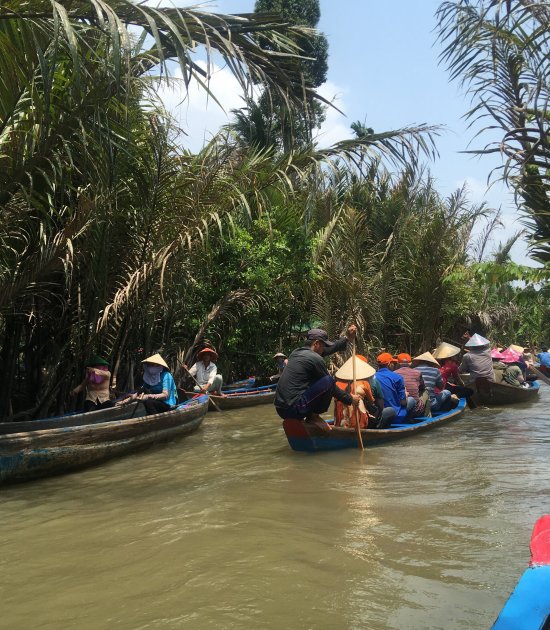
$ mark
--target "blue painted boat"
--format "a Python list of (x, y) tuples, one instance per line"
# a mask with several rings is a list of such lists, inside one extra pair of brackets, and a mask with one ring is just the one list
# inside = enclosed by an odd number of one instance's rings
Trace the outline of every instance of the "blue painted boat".
[[(347, 448), (358, 448), (356, 428), (333, 427), (331, 431), (323, 432), (313, 425), (309, 425), (302, 420), (292, 418), (283, 421), (283, 427), (290, 446), (293, 450), (310, 452), (339, 450)], [(361, 434), (363, 443), (365, 447), (414, 436), (422, 432), (428, 431), (458, 419), (463, 415), (466, 404), (466, 399), (460, 399), (458, 406), (451, 411), (440, 413), (434, 412), (432, 417), (418, 418), (414, 424), (392, 424), (388, 429), (362, 429)]]
[(81, 424), (83, 418), (78, 419), (76, 424), (44, 427), (45, 422), (59, 419), (50, 419), (32, 426), (32, 430), (6, 432), (0, 436), (0, 483), (22, 481), (66, 472), (100, 462), (115, 457), (131, 453), (150, 445), (190, 433), (199, 427), (208, 409), (208, 397), (204, 395), (180, 404), (170, 411), (146, 416), (142, 405), (131, 404), (126, 407), (118, 407), (126, 416), (121, 419), (109, 419)]
[(548, 630), (550, 626), (550, 515), (544, 515), (535, 524), (530, 542), (531, 560), (528, 569), (524, 572), (493, 626), (491, 630)]
[(227, 384), (222, 387), (222, 392), (226, 392), (233, 391), (251, 389), (255, 388), (256, 381), (256, 377), (252, 376), (247, 379), (244, 379)]

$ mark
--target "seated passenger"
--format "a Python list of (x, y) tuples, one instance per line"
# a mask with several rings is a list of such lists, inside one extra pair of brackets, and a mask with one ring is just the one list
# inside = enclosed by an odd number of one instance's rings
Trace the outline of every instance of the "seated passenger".
[[(413, 359), (413, 367), (421, 373), (423, 377), (424, 383), (430, 399), (430, 407), (431, 411), (447, 411), (458, 404), (458, 397), (454, 395), (448, 390), (444, 389), (444, 382), (439, 369), (440, 365), (430, 352), (426, 352)], [(440, 393), (435, 392), (436, 387)]]
[(276, 362), (276, 366), (278, 371), (277, 374), (270, 376), (269, 379), (272, 382), (278, 381), (282, 373), (288, 362), (288, 359), (284, 353), (278, 352), (272, 357)]
[(394, 422), (399, 423), (406, 421), (407, 416), (415, 407), (416, 401), (411, 397), (407, 398), (404, 379), (401, 375), (394, 373), (394, 369), (399, 361), (389, 353), (385, 352), (380, 354), (377, 358), (379, 368), (376, 374), (376, 379), (382, 390), (384, 402), (384, 407), (393, 409), (395, 413)]
[(548, 346), (543, 346), (540, 352), (536, 354), (536, 358), (538, 359), (539, 363), (538, 369), (545, 375), (550, 375), (550, 354)]
[(96, 355), (87, 363), (85, 377), (81, 383), (71, 391), (71, 395), (76, 395), (85, 389), (85, 399), (82, 411), (86, 412), (113, 407), (115, 404), (111, 399), (110, 383), (111, 375), (108, 362), (104, 359)]
[(506, 368), (506, 364), (501, 361), (503, 356), (502, 352), (495, 348), (491, 350), (492, 365), (494, 374), (494, 378), (495, 382), (500, 383), (502, 380), (504, 371)]
[(491, 382), (495, 382), (490, 346), (490, 341), (476, 333), (468, 341), (464, 346), (468, 351), (464, 356), (459, 367), (460, 374), (468, 374), (466, 384), (475, 384), (477, 379), (484, 379)]
[(395, 374), (402, 376), (404, 380), (407, 397), (412, 397), (415, 402), (414, 406), (407, 414), (407, 418), (414, 419), (425, 415), (426, 409), (426, 404), (429, 398), (425, 386), (422, 374), (411, 367), (411, 356), (406, 353), (401, 353), (396, 356), (400, 366), (395, 370)]
[(164, 359), (158, 353), (149, 357), (142, 361), (143, 367), (143, 384), (139, 391), (124, 399), (120, 404), (125, 404), (139, 399), (144, 405), (147, 415), (153, 415), (159, 413), (163, 413), (172, 409), (177, 403), (177, 395), (175, 382)]
[(223, 379), (222, 375), (217, 373), (217, 366), (213, 361), (218, 360), (218, 355), (214, 348), (206, 347), (197, 352), (197, 361), (188, 371), (191, 376), (194, 377), (198, 385), (194, 385), (194, 391), (199, 392), (201, 391), (221, 394)]
[(524, 377), (523, 373), (519, 364), (520, 358), (518, 354), (507, 348), (502, 354), (501, 360), (506, 366), (503, 375), (503, 382), (516, 387), (529, 387)]
[[(364, 357), (357, 355), (355, 361), (355, 378), (356, 388), (354, 388), (353, 377), (353, 357), (349, 358), (338, 370), (335, 375), (337, 387), (349, 394), (357, 394), (361, 398), (358, 407), (346, 406), (341, 400), (335, 399), (334, 412), (335, 426), (356, 427), (356, 417), (359, 417), (359, 425), (361, 429), (369, 428), (370, 408), (371, 414), (374, 404), (374, 398), (368, 379), (377, 372), (370, 366)], [(377, 424), (377, 420), (373, 418), (370, 422), (370, 428)]]
[[(434, 351), (433, 356), (441, 364), (440, 371), (444, 385), (444, 389), (448, 390), (459, 398), (470, 398), (474, 393), (473, 389), (465, 387), (459, 374), (458, 361), (461, 350), (457, 347), (442, 341)], [(441, 391), (436, 387), (435, 392), (436, 394)]]

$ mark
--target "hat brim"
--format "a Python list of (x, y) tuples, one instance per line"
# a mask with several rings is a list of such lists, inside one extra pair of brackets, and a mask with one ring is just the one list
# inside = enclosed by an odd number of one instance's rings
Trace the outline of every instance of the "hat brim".
[(215, 360), (219, 357), (216, 351), (212, 349), (206, 348), (204, 349), (203, 349), (197, 353), (197, 358), (200, 357), (202, 358), (204, 355), (209, 354), (213, 356)]

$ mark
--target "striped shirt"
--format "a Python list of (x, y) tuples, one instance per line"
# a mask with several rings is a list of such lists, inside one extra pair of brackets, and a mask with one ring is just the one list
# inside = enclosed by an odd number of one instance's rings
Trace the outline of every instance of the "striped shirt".
[(413, 368), (418, 371), (421, 372), (426, 389), (428, 392), (431, 402), (435, 402), (435, 388), (444, 389), (443, 379), (438, 368), (426, 365), (420, 365)]

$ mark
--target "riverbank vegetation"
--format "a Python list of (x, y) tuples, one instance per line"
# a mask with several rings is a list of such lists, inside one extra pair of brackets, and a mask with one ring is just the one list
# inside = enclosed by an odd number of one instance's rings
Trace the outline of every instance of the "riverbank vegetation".
[[(323, 113), (311, 79), (306, 82), (297, 42), (313, 34), (308, 26), (266, 12), (237, 17), (212, 15), (195, 10), (155, 9), (121, 0), (70, 3), (70, 8), (40, 0), (25, 2), (5, 2), (0, 10), (0, 254), (1, 416), (28, 410), (35, 416), (66, 409), (70, 390), (81, 378), (85, 359), (97, 352), (109, 358), (118, 390), (130, 388), (142, 358), (160, 350), (179, 377), (179, 362), (189, 361), (195, 348), (207, 339), (219, 349), (221, 370), (227, 377), (271, 372), (270, 356), (277, 350), (289, 351), (299, 343), (299, 332), (317, 323), (336, 336), (353, 320), (359, 324), (361, 351), (390, 348), (424, 351), (440, 339), (455, 340), (465, 326), (477, 327), (487, 335), (541, 343), (550, 328), (547, 270), (517, 266), (508, 259), (513, 239), (491, 254), (486, 241), (499, 220), (494, 210), (470, 203), (466, 189), (443, 199), (423, 163), (435, 154), (438, 129), (427, 125), (377, 133), (356, 125), (350, 139), (322, 151), (310, 141), (313, 125)], [(208, 91), (209, 61), (199, 65), (192, 55), (199, 44), (221, 55), (248, 95), (247, 106), (196, 155), (182, 149), (181, 134), (156, 98), (156, 88), (171, 73), (171, 64), (179, 64), (186, 85), (198, 82)], [(528, 206), (534, 189), (522, 201), (533, 222), (534, 252), (544, 262), (548, 236), (547, 210)], [(538, 189), (548, 185), (539, 162), (549, 154), (533, 151)], [(252, 85), (263, 86), (261, 112), (253, 98)], [(267, 103), (277, 103), (266, 135)], [(535, 177), (528, 163), (520, 177)], [(479, 225), (486, 226), (480, 238), (471, 236)]]

